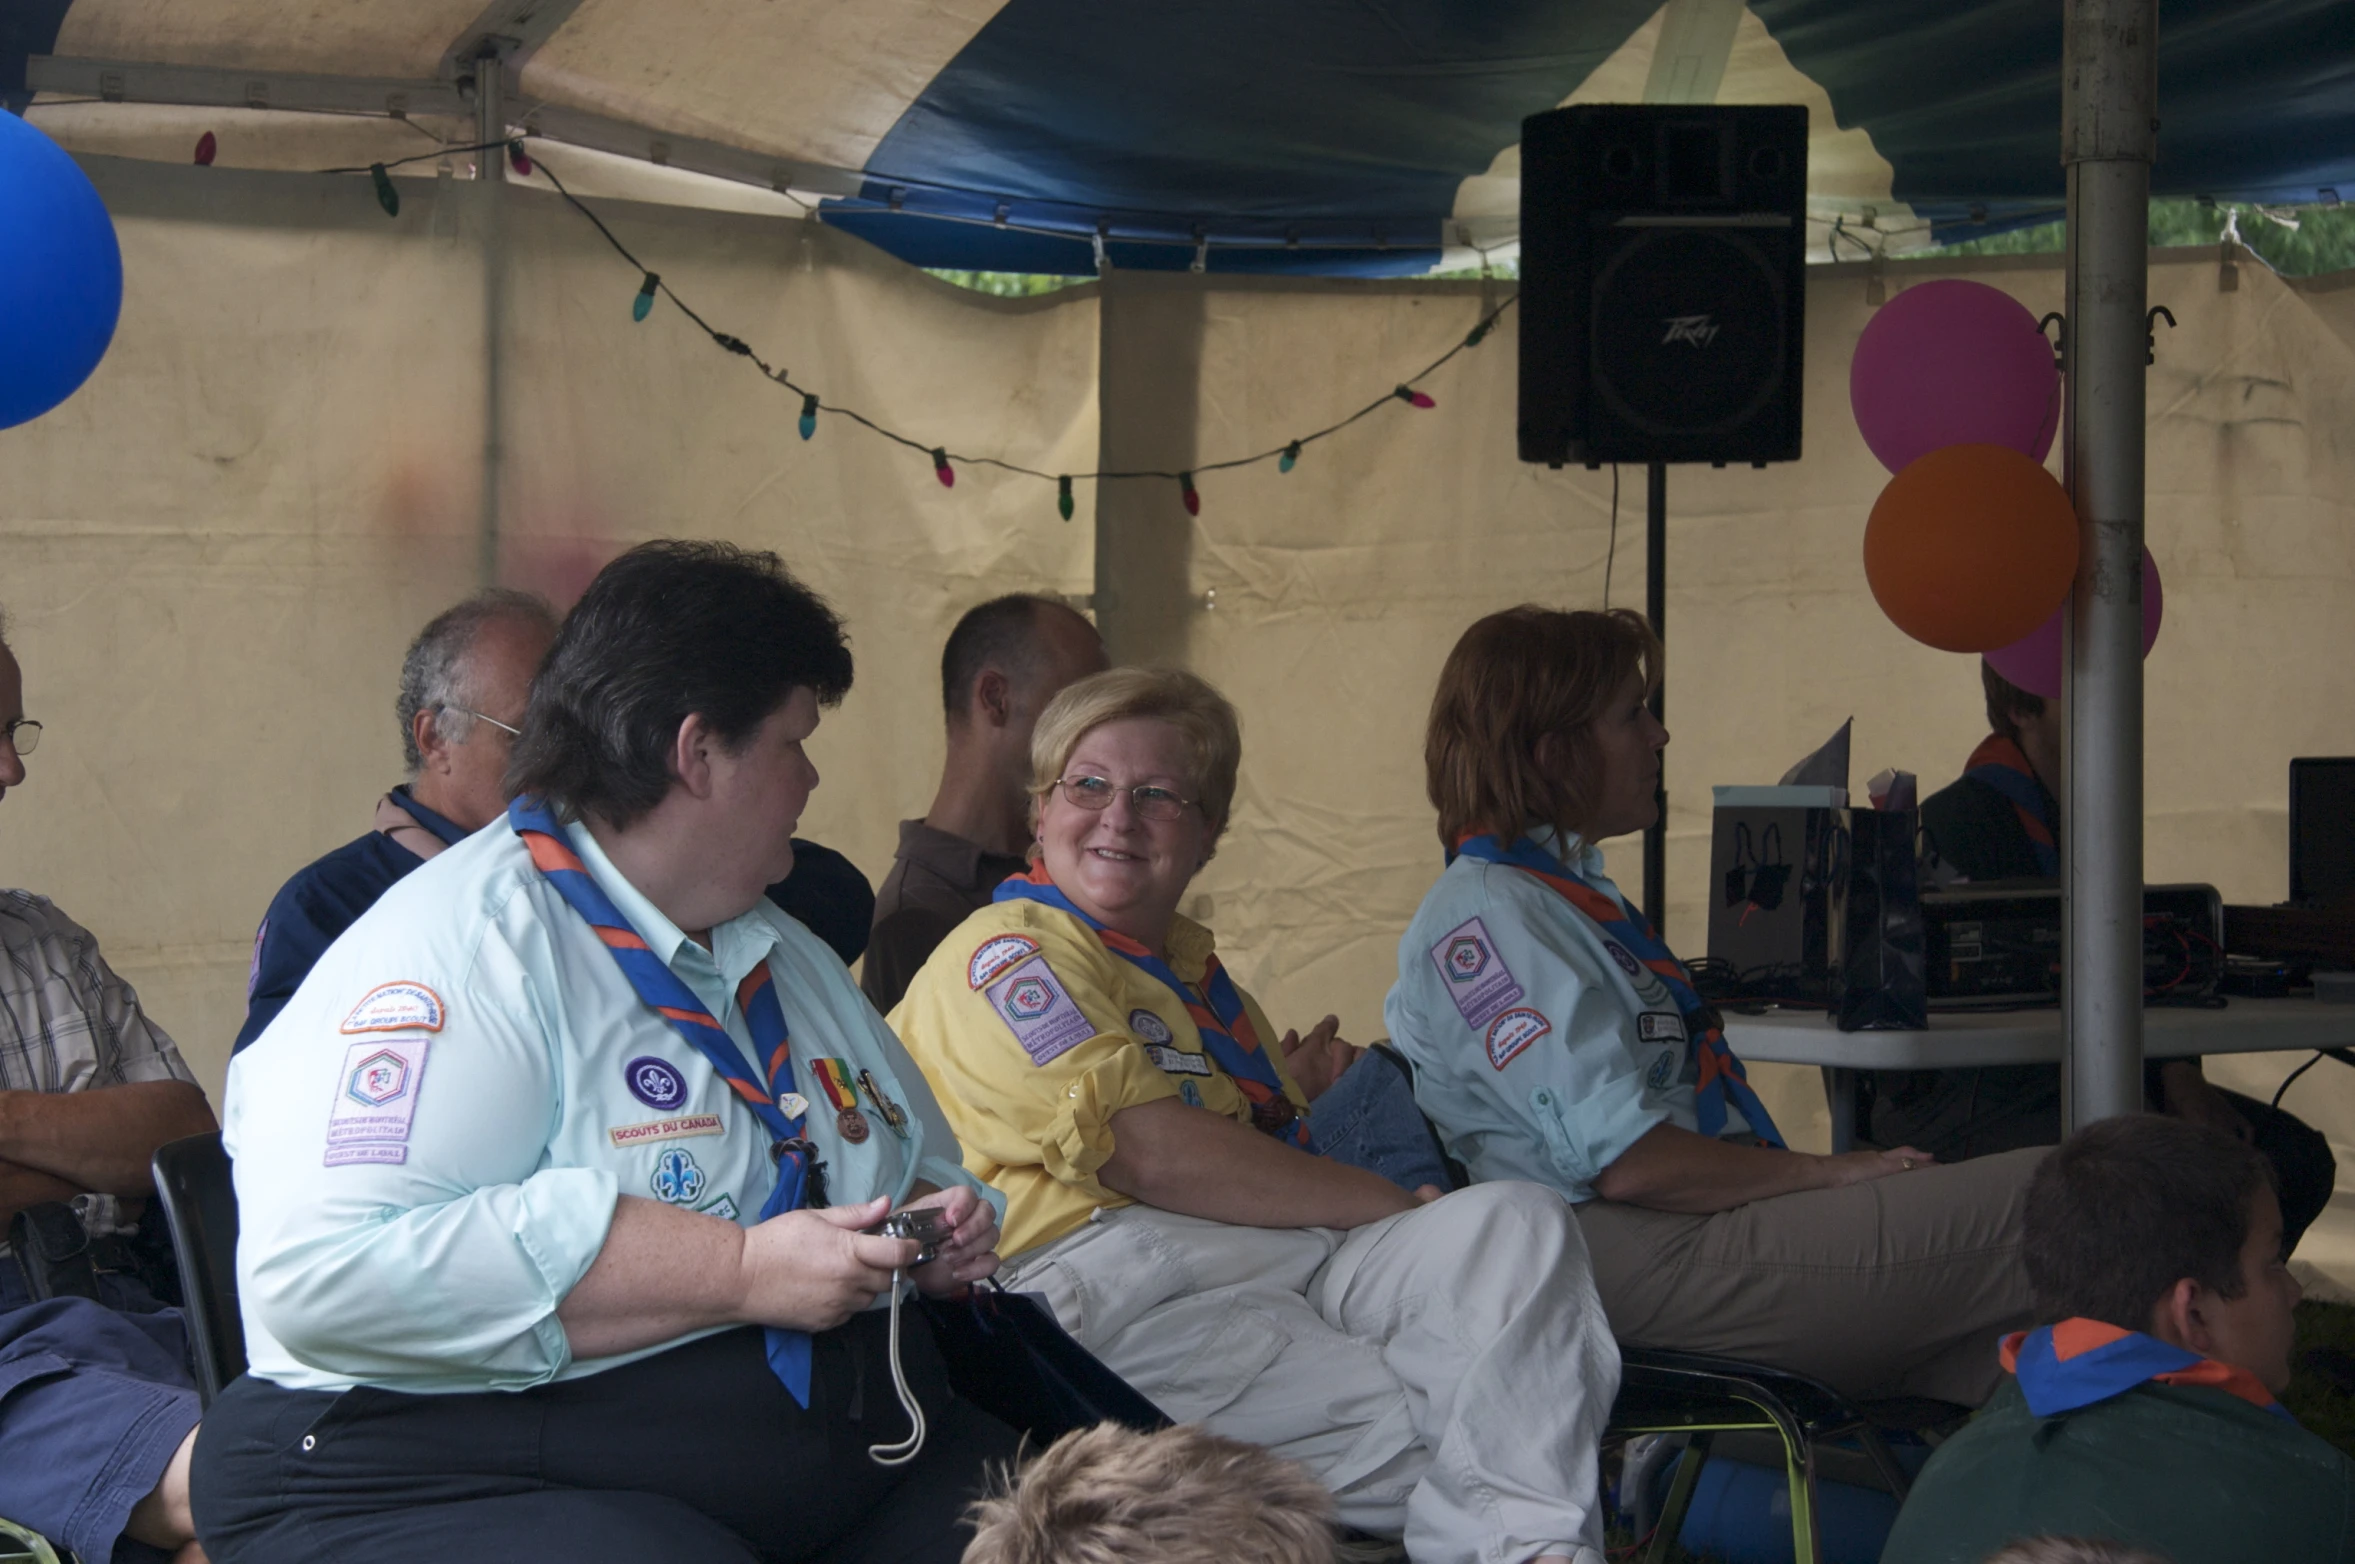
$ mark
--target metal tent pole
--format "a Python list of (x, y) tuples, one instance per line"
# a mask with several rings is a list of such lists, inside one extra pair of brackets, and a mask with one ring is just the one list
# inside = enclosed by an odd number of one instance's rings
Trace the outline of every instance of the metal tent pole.
[[(500, 508), (503, 474), (504, 326), (507, 262), (505, 198), (506, 153), (502, 145), (487, 145), (476, 154), (481, 188), (484, 321), (484, 386), (478, 577), (483, 586), (496, 584), (500, 550)], [(478, 143), (503, 143), (508, 134), (501, 60), (488, 46), (476, 59), (474, 86)]]
[[(1665, 642), (1666, 464), (1653, 462), (1647, 467), (1647, 570), (1646, 591), (1647, 617), (1655, 635)], [(1664, 939), (1666, 934), (1665, 839), (1669, 819), (1663, 751), (1662, 768), (1656, 788), (1657, 813), (1655, 821), (1644, 835), (1643, 909)], [(1664, 678), (1649, 702), (1655, 718), (1665, 722), (1665, 685)]]
[(2156, 137), (2157, 0), (2066, 0), (2062, 158), (2067, 172), (2066, 472), (2080, 526), (2081, 554), (2066, 630), (2064, 792), (2064, 1092), (2069, 1129), (2142, 1108), (2143, 710), (2140, 561), (2144, 530), (2144, 394), (2149, 184)]

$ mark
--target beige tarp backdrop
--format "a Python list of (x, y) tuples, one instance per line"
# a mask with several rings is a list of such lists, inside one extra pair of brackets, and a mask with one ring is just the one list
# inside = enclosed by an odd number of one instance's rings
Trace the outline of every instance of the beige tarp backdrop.
[[(804, 827), (882, 877), (898, 817), (922, 810), (938, 766), (937, 646), (957, 611), (999, 590), (1091, 591), (1122, 655), (1183, 658), (1226, 687), (1244, 711), (1247, 753), (1236, 823), (1197, 893), (1237, 972), (1285, 1026), (1336, 1010), (1359, 1041), (1375, 1036), (1399, 931), (1439, 861), (1419, 774), (1420, 724), (1440, 659), (1470, 617), (1519, 600), (1599, 606), (1610, 543), (1611, 474), (1525, 468), (1513, 459), (1514, 335), (1508, 326), (1429, 381), (1437, 409), (1388, 408), (1305, 453), (1295, 473), (1204, 474), (1198, 520), (1167, 481), (1114, 485), (1066, 525), (1048, 487), (968, 468), (943, 492), (924, 459), (830, 419), (807, 445), (792, 432), (799, 405), (664, 309), (632, 325), (633, 277), (580, 220), (540, 192), (512, 191), (503, 574), (567, 597), (613, 549), (652, 534), (714, 535), (782, 550), (851, 620), (860, 680), (814, 745), (825, 779)], [(0, 823), (14, 849), (6, 879), (50, 893), (88, 924), (215, 1088), (238, 1017), (252, 925), (287, 872), (360, 831), (399, 763), (389, 703), (404, 639), (476, 579), (483, 309), (472, 187), (419, 178), (388, 222), (360, 180), (160, 165), (86, 157), (123, 235), (128, 295), (117, 344), (90, 384), (56, 413), (0, 436), (0, 590), (48, 738)], [(1018, 304), (955, 291), (813, 223), (612, 203), (616, 232), (711, 318), (828, 394), (902, 428), (1051, 471), (1203, 465), (1321, 427), (1448, 349), (1511, 284), (1274, 282), (1141, 274)], [(2344, 277), (2291, 286), (2244, 261), (2229, 293), (2211, 251), (2156, 256), (2150, 296), (2175, 312), (2151, 374), (2150, 538), (2167, 582), (2167, 628), (2149, 663), (2149, 878), (2206, 880), (2243, 902), (2283, 895), (2285, 765), (2293, 754), (2355, 752), (2342, 672), (2355, 639), (2349, 474), (2355, 470), (2355, 291)], [(1884, 480), (1845, 409), (1846, 360), (1870, 313), (1860, 268), (1810, 272), (1806, 461), (1765, 471), (1676, 468), (1670, 478), (1671, 939), (1698, 944), (1709, 783), (1765, 781), (1853, 714), (1858, 777), (1892, 763), (1943, 785), (1983, 730), (1973, 665), (1905, 640), (1874, 609), (1857, 563), (1861, 525)], [(2056, 264), (1892, 262), (1889, 286), (1960, 273), (2006, 288), (2038, 314), (2061, 305)], [(2355, 1077), (2324, 1065), (2287, 1102), (2331, 1130), (2355, 1171)], [(1612, 602), (1642, 602), (1642, 473), (1624, 473)], [(1820, 1135), (1820, 1097), (1806, 1072), (1760, 1070), (1784, 1119)], [(2241, 1059), (2211, 1073), (2266, 1096), (2293, 1060)]]

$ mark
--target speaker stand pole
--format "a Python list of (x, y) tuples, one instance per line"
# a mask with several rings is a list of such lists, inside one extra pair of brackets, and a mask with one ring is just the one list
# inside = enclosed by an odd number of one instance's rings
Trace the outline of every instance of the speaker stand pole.
[[(1646, 612), (1652, 631), (1665, 644), (1666, 464), (1654, 461), (1647, 468), (1647, 553)], [(1664, 939), (1666, 934), (1665, 845), (1668, 806), (1664, 764), (1656, 791), (1657, 811), (1655, 822), (1644, 831), (1643, 910)], [(1655, 718), (1665, 722), (1665, 679), (1652, 693), (1650, 705)]]

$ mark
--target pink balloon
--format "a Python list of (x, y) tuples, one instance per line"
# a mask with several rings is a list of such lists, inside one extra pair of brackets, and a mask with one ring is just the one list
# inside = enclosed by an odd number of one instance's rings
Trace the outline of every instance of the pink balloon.
[[(1985, 661), (2003, 678), (2023, 690), (2046, 699), (2058, 699), (2062, 692), (2062, 620), (2068, 606), (2065, 601), (2043, 625), (2016, 643), (1985, 654)], [(2157, 636), (2163, 616), (2163, 589), (2154, 559), (2146, 546), (2142, 556), (2142, 650), (2146, 658)]]
[(1858, 341), (1851, 364), (1851, 405), (1858, 426), (1872, 453), (1894, 474), (1922, 454), (1949, 445), (1975, 443), (2003, 444), (2041, 462), (2052, 447), (2060, 416), (2059, 381), (2051, 349), (2028, 310), (2004, 292), (1977, 282), (1949, 279), (1907, 287), (1876, 312)]

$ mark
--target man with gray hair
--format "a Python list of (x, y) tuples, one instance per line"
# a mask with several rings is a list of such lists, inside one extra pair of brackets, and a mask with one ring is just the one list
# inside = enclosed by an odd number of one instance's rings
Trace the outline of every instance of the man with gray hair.
[[(328, 947), (399, 879), (506, 812), (505, 773), (534, 675), (557, 631), (558, 617), (544, 599), (530, 592), (492, 587), (446, 610), (420, 631), (405, 656), (396, 708), (409, 778), (379, 799), (370, 831), (299, 870), (276, 894), (257, 931), (248, 984), (248, 1013), (232, 1048), (240, 1052), (266, 1029)], [(846, 857), (819, 844), (794, 838), (795, 868), (788, 880), (768, 888), (768, 899), (809, 927), (849, 965), (864, 951), (874, 903), (868, 880)]]
[(557, 615), (540, 596), (513, 589), (492, 587), (446, 610), (425, 626), (406, 651), (396, 704), (409, 779), (378, 799), (370, 831), (299, 870), (274, 897), (256, 934), (248, 986), (248, 1013), (233, 1046), (241, 1051), (270, 1023), (329, 945), (395, 882), (504, 812), (503, 776), (533, 676), (557, 629)]

